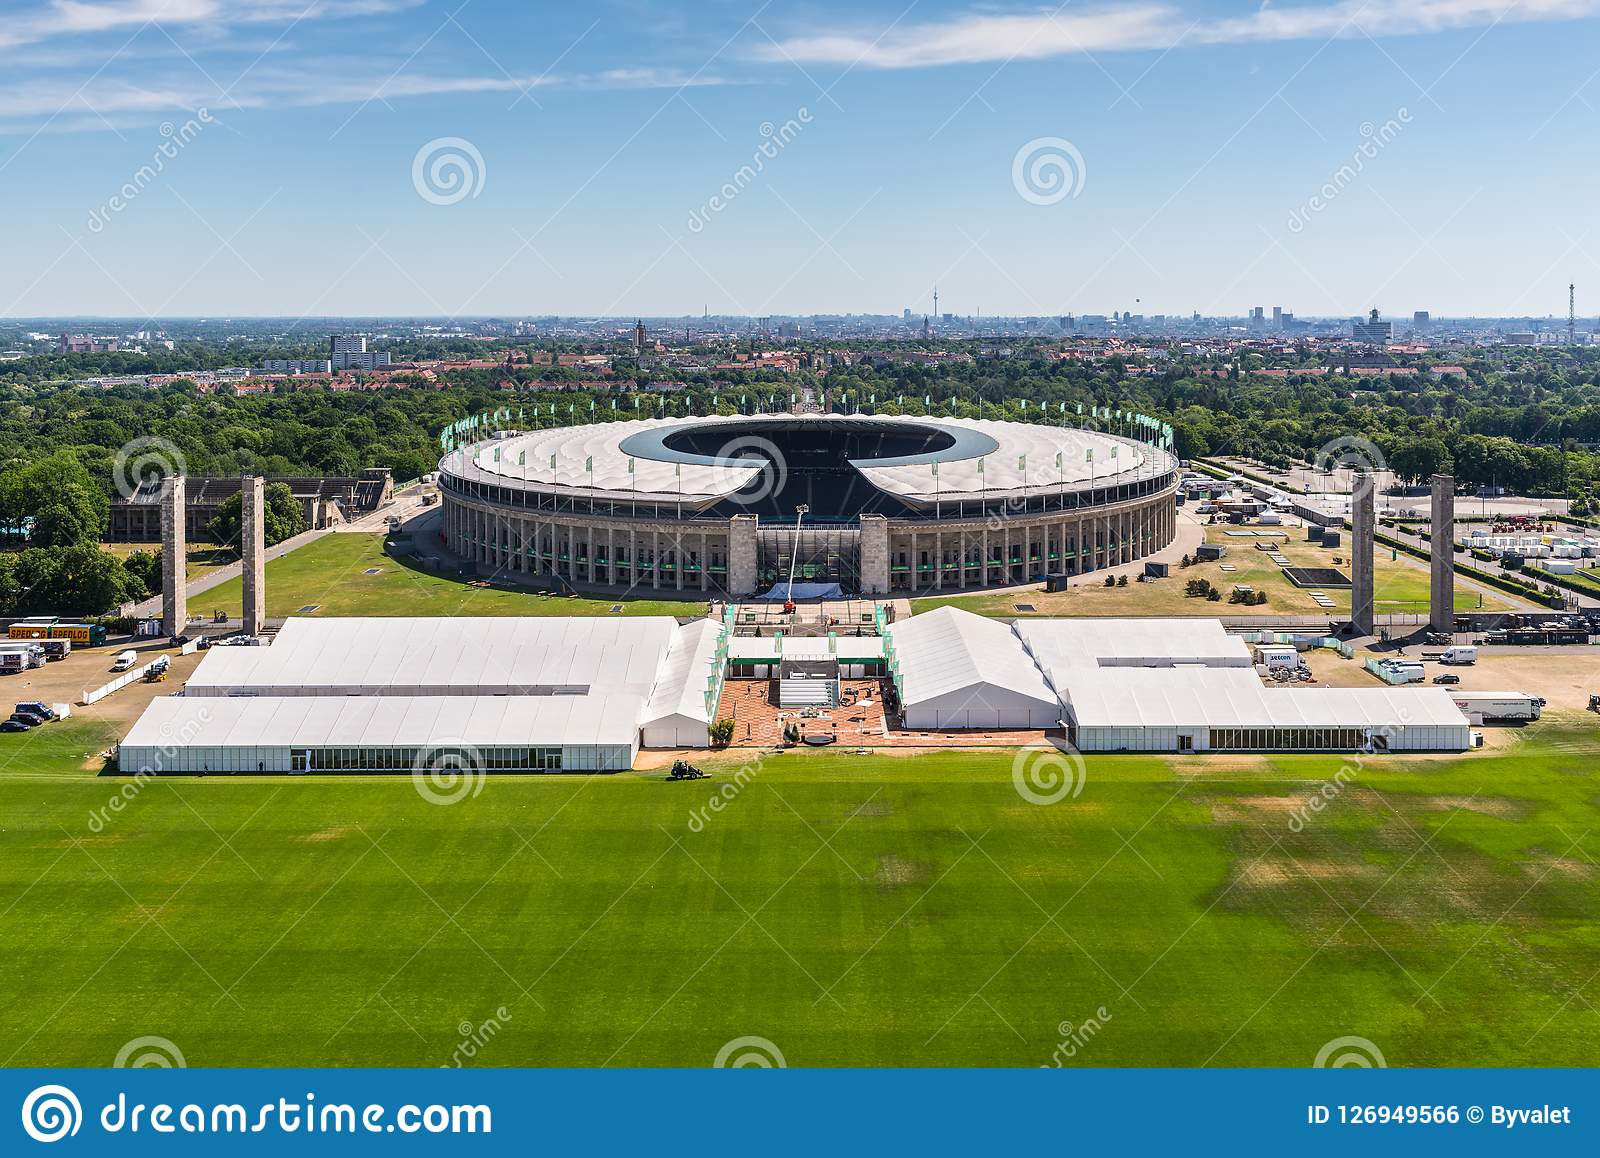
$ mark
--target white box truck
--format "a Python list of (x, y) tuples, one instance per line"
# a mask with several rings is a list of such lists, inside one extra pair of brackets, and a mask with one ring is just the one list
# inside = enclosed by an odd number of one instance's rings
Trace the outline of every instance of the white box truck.
[(1474, 646), (1457, 645), (1445, 649), (1439, 658), (1439, 663), (1453, 665), (1474, 665), (1478, 657), (1478, 649)]

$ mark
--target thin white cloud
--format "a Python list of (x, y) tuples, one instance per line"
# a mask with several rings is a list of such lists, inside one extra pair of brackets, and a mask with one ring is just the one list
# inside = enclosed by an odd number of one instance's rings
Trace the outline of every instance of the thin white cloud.
[(1280, 7), (1264, 5), (1239, 17), (1188, 19), (1179, 6), (1162, 1), (1082, 9), (1034, 9), (1007, 14), (974, 13), (949, 19), (870, 30), (797, 36), (756, 47), (754, 54), (760, 60), (899, 69), (946, 65), (1046, 59), (1080, 53), (1162, 50), (1178, 44), (1221, 44), (1272, 42), (1339, 37), (1415, 35), (1498, 24), (1577, 20), (1595, 13), (1598, 0), (1340, 0), (1331, 4)]
[(51, 40), (115, 33), (133, 34), (145, 26), (226, 28), (245, 25), (286, 24), (302, 21), (380, 15), (416, 7), (426, 0), (98, 0), (53, 0), (9, 17), (0, 26), (0, 51)]
[[(64, 79), (40, 79), (0, 85), (0, 126), (68, 114), (86, 114), (101, 125), (125, 125), (162, 116), (186, 115), (202, 107), (212, 111), (349, 104), (420, 97), (521, 92), (562, 88), (587, 90), (664, 88), (725, 84), (723, 78), (652, 69), (621, 69), (598, 73), (546, 74), (517, 77), (500, 75), (367, 72), (355, 75), (313, 63), (306, 68), (263, 65), (223, 100), (215, 88), (197, 74), (163, 74), (159, 82), (145, 83), (118, 77), (99, 77), (83, 87)], [(76, 132), (86, 126), (76, 122), (62, 127)]]

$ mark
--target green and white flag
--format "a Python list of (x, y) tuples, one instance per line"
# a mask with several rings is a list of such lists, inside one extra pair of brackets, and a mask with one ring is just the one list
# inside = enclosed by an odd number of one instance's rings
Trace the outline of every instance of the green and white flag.
[(1025, 474), (1026, 470), (1026, 454), (1020, 454), (1018, 457), (1018, 470)]
[(627, 473), (631, 476), (635, 474), (635, 459), (631, 457), (627, 461)]
[(1093, 463), (1094, 459), (1094, 451), (1092, 447), (1085, 450), (1085, 461), (1088, 463)]
[(554, 454), (550, 454), (550, 468), (554, 471), (557, 465), (557, 456)]
[(593, 460), (592, 456), (587, 456), (585, 462), (585, 468), (586, 472), (591, 473), (593, 472)]

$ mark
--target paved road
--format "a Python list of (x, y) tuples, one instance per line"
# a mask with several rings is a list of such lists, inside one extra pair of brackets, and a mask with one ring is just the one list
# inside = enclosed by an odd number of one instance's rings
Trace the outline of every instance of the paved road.
[[(1348, 497), (1352, 488), (1350, 470), (1337, 470), (1328, 475), (1304, 467), (1285, 472), (1244, 460), (1220, 457), (1209, 461), (1231, 470), (1253, 474), (1270, 479), (1287, 490), (1314, 496), (1329, 495)], [(1464, 495), (1456, 495), (1455, 512), (1457, 517), (1549, 513), (1566, 514), (1569, 500), (1562, 498), (1538, 498), (1515, 496), (1484, 498)], [(1387, 493), (1397, 482), (1391, 472), (1381, 471), (1376, 473), (1379, 485), (1377, 503), (1380, 508), (1391, 508), (1400, 514), (1427, 517), (1431, 511), (1431, 494)]]

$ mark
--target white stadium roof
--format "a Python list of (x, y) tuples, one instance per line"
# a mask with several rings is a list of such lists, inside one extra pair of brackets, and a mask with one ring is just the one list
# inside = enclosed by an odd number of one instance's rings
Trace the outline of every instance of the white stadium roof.
[(291, 618), (270, 646), (212, 648), (185, 685), (191, 696), (364, 694), (369, 695), (528, 695), (618, 693), (649, 697), (678, 628), (671, 617), (523, 617), (385, 618)]
[[(1115, 484), (1175, 468), (1176, 458), (1139, 440), (1084, 429), (1040, 423), (849, 414), (776, 414), (748, 416), (709, 416), (609, 422), (513, 434), (465, 447), (446, 456), (441, 469), (469, 480), (619, 497), (631, 494), (641, 501), (681, 501), (689, 508), (702, 508), (739, 491), (761, 474), (761, 465), (741, 456), (762, 439), (761, 427), (817, 424), (944, 431), (956, 439), (948, 451), (881, 460), (851, 460), (863, 476), (875, 486), (915, 507), (1001, 493), (1034, 496)], [(677, 431), (713, 431), (726, 427), (727, 443), (723, 458), (672, 451), (660, 445), (663, 437)]]

